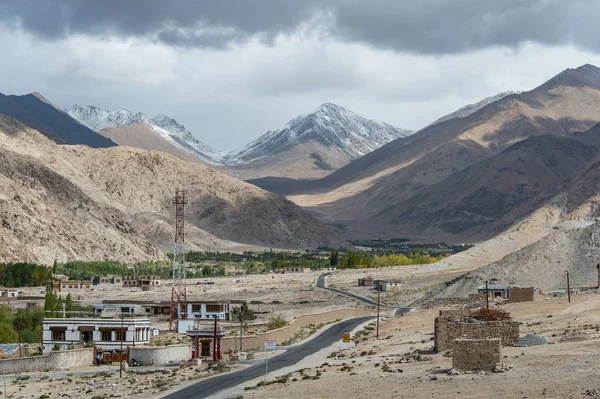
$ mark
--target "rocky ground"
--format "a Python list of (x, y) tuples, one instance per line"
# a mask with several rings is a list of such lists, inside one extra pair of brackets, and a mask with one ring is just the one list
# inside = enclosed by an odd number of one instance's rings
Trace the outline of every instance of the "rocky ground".
[(166, 367), (138, 368), (129, 368), (120, 378), (118, 366), (101, 366), (61, 372), (44, 372), (23, 374), (16, 376), (9, 376), (6, 380), (6, 388), (0, 386), (0, 391), (5, 390), (6, 398), (94, 398), (98, 399), (111, 397), (134, 398), (160, 397), (167, 391), (173, 387), (186, 382), (207, 377), (224, 372), (241, 369), (246, 366), (236, 363), (229, 363), (225, 362), (216, 366), (208, 365), (193, 366), (189, 365), (175, 365)]
[[(355, 349), (342, 352), (331, 346), (329, 353), (303, 370), (301, 365), (278, 383), (256, 387), (257, 381), (247, 384), (248, 389), (216, 397), (271, 398), (413, 398), (418, 397), (493, 398), (502, 397), (537, 398), (600, 397), (600, 377), (596, 371), (600, 365), (597, 348), (600, 341), (600, 306), (597, 294), (574, 296), (570, 305), (565, 298), (550, 298), (540, 295), (535, 297), (535, 302), (505, 305), (501, 307), (510, 312), (515, 320), (522, 322), (521, 335), (532, 333), (544, 337), (549, 343), (543, 346), (502, 348), (503, 373), (473, 373), (450, 375), (452, 360), (446, 353), (432, 354), (433, 319), (439, 309), (418, 310), (399, 318), (385, 320), (381, 327), (379, 341), (373, 337), (374, 329), (372, 325), (362, 330)], [(282, 373), (273, 373), (268, 380), (275, 381)]]

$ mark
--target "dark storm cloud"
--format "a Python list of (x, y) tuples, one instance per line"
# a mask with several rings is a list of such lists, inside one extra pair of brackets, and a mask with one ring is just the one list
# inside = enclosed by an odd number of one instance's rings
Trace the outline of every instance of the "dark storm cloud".
[(366, 1), (350, 0), (218, 0), (214, 1), (164, 0), (3, 0), (0, 4), (0, 22), (12, 26), (19, 26), (42, 39), (51, 40), (79, 33), (97, 36), (147, 37), (170, 45), (192, 47), (223, 47), (232, 42), (257, 36), (267, 41), (282, 32), (289, 32), (318, 15), (328, 16), (328, 31), (341, 40), (366, 43), (377, 47), (422, 54), (445, 54), (466, 52), (493, 46), (517, 47), (528, 41), (551, 45), (572, 44), (596, 51), (600, 50), (600, 39), (593, 26), (600, 16), (600, 2), (593, 0), (373, 0)]

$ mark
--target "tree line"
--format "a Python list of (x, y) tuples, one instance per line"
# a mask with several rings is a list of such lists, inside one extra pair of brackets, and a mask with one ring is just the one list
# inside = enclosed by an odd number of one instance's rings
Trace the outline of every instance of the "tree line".
[(52, 280), (52, 269), (48, 267), (36, 264), (22, 262), (24, 263), (8, 263), (0, 264), (0, 285), (8, 287), (27, 287), (44, 285), (47, 281)]
[(382, 267), (409, 265), (426, 264), (435, 263), (449, 255), (442, 254), (435, 256), (428, 253), (389, 254), (385, 255), (379, 255), (362, 252), (350, 252), (346, 254), (341, 254), (337, 251), (332, 251), (329, 263), (330, 265), (341, 269), (350, 268), (359, 268)]

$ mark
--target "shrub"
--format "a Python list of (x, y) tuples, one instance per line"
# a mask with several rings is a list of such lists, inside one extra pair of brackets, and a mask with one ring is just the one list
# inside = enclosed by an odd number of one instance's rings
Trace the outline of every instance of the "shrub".
[(287, 325), (287, 321), (283, 318), (280, 316), (276, 316), (278, 317), (271, 317), (268, 323), (267, 324), (267, 330), (274, 330), (280, 328), (281, 328)]

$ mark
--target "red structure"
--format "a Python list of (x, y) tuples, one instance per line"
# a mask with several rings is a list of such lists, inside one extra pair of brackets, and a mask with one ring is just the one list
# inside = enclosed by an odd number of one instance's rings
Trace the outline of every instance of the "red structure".
[(217, 324), (217, 320), (215, 317), (215, 322), (213, 327), (208, 325), (200, 326), (198, 320), (195, 324), (194, 329), (186, 331), (186, 335), (192, 338), (195, 348), (193, 358), (204, 357), (211, 357), (211, 345), (212, 347), (212, 353), (213, 361), (217, 362), (221, 360), (221, 340), (225, 335), (225, 330)]

